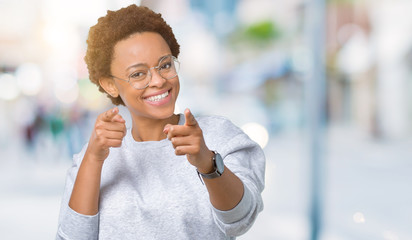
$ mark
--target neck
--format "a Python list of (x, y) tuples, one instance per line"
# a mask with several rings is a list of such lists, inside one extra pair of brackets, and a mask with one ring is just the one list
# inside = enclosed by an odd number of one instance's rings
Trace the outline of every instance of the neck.
[(165, 119), (150, 119), (141, 117), (137, 117), (133, 118), (132, 133), (134, 140), (139, 142), (146, 141), (159, 141), (166, 138), (166, 136), (163, 132), (164, 126), (167, 124), (171, 124), (176, 125), (179, 121), (179, 115), (174, 114), (170, 117)]

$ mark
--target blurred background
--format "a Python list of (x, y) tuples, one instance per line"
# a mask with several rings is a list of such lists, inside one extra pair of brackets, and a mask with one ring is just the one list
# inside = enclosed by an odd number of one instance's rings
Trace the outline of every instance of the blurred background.
[[(90, 83), (84, 59), (88, 29), (108, 10), (115, 10), (133, 3), (145, 5), (160, 13), (172, 27), (181, 46), (180, 71), (181, 91), (177, 104), (178, 112), (188, 107), (197, 115), (212, 114), (227, 116), (263, 147), (266, 154), (266, 187), (263, 193), (265, 208), (250, 231), (238, 239), (274, 239), (297, 240), (312, 239), (335, 240), (412, 240), (412, 84), (412, 0), (329, 0), (324, 2), (308, 0), (209, 0), (130, 1), (112, 0), (0, 0), (0, 239), (53, 239), (57, 229), (57, 221), (66, 173), (71, 164), (71, 158), (87, 141), (97, 115), (111, 107), (109, 100)], [(127, 109), (121, 108), (121, 112), (127, 119)]]

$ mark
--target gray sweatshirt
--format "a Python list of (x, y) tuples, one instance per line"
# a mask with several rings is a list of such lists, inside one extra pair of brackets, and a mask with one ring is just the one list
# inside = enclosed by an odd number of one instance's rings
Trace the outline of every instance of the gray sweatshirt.
[[(135, 142), (129, 129), (120, 148), (111, 148), (102, 170), (100, 192), (99, 213), (92, 216), (80, 214), (71, 209), (68, 204), (76, 176), (87, 146), (78, 154), (73, 156), (73, 165), (69, 170), (67, 176), (65, 190), (62, 202), (56, 239), (86, 240), (97, 239), (103, 240), (108, 239), (122, 240), (127, 239), (194, 239), (205, 240), (232, 239), (246, 232), (252, 225), (258, 214), (263, 208), (261, 193), (264, 187), (265, 158), (262, 149), (239, 128), (223, 117), (214, 116), (198, 117), (197, 120), (203, 132), (206, 144), (209, 149), (218, 151), (224, 160), (224, 165), (242, 180), (244, 187), (244, 195), (238, 205), (229, 211), (221, 211), (213, 207), (210, 202), (207, 190), (200, 180), (194, 166), (189, 163), (185, 156), (176, 156), (170, 141), (166, 139), (159, 141)], [(184, 125), (184, 115), (180, 115), (179, 125)]]

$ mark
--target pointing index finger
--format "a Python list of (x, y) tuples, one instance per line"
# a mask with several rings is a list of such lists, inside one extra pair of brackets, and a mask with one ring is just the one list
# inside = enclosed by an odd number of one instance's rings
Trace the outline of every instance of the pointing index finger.
[(188, 126), (196, 126), (197, 124), (197, 122), (195, 118), (191, 112), (190, 109), (187, 108), (184, 112), (185, 118), (185, 125)]
[(114, 108), (107, 111), (103, 114), (102, 115), (102, 120), (107, 122), (111, 122), (116, 115), (117, 115), (119, 111), (117, 107), (114, 107)]

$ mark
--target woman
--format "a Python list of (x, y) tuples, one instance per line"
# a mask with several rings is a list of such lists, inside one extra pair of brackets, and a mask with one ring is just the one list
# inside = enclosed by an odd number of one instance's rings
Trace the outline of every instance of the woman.
[(107, 15), (99, 19), (97, 24), (90, 29), (85, 60), (88, 66), (91, 81), (117, 105), (125, 105), (130, 112), (132, 129), (126, 129), (125, 122), (116, 107), (99, 115), (88, 143), (79, 154), (75, 155), (73, 167), (69, 170), (60, 215), (57, 239), (234, 239), (248, 230), (263, 207), (261, 195), (264, 185), (264, 173), (265, 161), (263, 152), (259, 146), (248, 138), (240, 129), (224, 118), (215, 116), (195, 118), (188, 108), (180, 115), (174, 115), (175, 103), (179, 93), (178, 63), (179, 46), (169, 25), (157, 14), (147, 8), (133, 5), (116, 11), (108, 11)]

